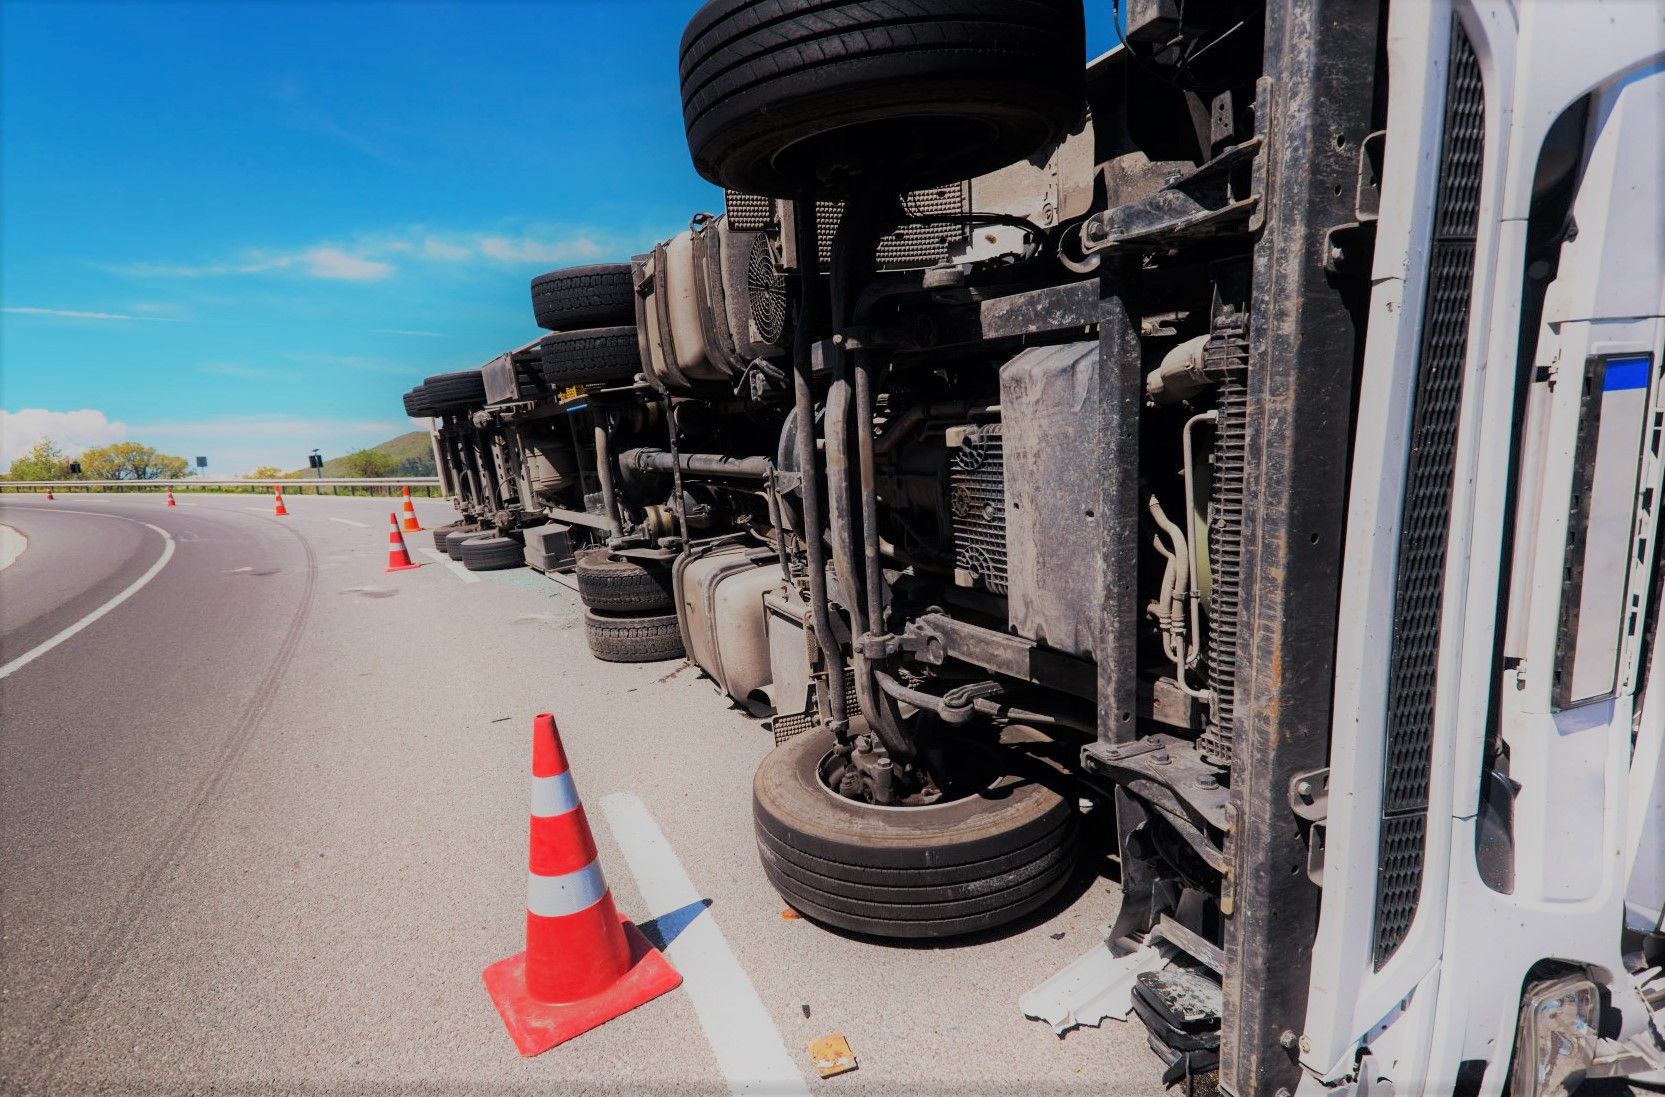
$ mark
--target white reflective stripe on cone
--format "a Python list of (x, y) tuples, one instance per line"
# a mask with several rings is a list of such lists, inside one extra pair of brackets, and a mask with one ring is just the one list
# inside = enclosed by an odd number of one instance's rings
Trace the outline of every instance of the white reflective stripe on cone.
[(553, 876), (528, 875), (528, 912), (543, 917), (558, 917), (577, 913), (592, 906), (606, 894), (607, 888), (598, 860), (575, 872)]
[(531, 812), (532, 817), (550, 817), (564, 814), (579, 806), (580, 802), (575, 784), (569, 771), (553, 776), (532, 778)]

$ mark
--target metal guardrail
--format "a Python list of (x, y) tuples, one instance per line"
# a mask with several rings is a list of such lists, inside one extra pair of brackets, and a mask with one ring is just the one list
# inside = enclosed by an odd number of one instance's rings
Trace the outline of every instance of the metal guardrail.
[(162, 491), (170, 490), (181, 493), (200, 491), (220, 491), (232, 493), (270, 493), (273, 486), (281, 484), (286, 494), (320, 494), (327, 487), (331, 494), (360, 494), (398, 494), (405, 486), (426, 497), (438, 495), (441, 482), (438, 477), (382, 478), (307, 478), (263, 480), (241, 479), (210, 480), (186, 477), (177, 479), (103, 480), (0, 481), (0, 492), (41, 492), (49, 489), (55, 492)]

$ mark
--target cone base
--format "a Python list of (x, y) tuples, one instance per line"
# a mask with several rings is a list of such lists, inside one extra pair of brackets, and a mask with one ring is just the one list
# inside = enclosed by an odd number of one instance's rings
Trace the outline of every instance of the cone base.
[(630, 950), (630, 969), (607, 989), (587, 999), (569, 1003), (547, 1003), (530, 998), (525, 984), (525, 952), (518, 953), (486, 968), (481, 978), (521, 1056), (532, 1057), (597, 1027), (681, 985), (682, 977), (629, 920), (620, 918)]
[(424, 565), (416, 562), (411, 562), (402, 564), (389, 564), (384, 568), (384, 572), (394, 572), (419, 568)]
[(406, 524), (402, 526), (402, 532), (410, 533), (411, 532), (422, 532), (425, 530), (418, 524)]

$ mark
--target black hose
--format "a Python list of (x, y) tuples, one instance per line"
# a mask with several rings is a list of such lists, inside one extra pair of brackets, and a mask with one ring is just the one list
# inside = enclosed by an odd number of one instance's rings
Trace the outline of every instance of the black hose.
[(804, 542), (816, 639), (827, 667), (828, 705), (831, 714), (830, 729), (841, 742), (846, 738), (848, 727), (843, 656), (833, 632), (828, 604), (825, 559), (821, 538), (822, 526), (813, 429), (814, 417), (811, 382), (814, 333), (810, 315), (812, 292), (819, 259), (814, 194), (807, 194), (794, 201), (794, 238), (804, 292), (793, 346), (794, 410), (798, 422), (795, 437), (804, 529)]

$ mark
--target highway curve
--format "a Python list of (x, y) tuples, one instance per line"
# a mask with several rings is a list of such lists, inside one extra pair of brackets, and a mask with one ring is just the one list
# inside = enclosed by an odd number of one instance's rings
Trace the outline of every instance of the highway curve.
[[(809, 1087), (836, 1084), (844, 1095), (924, 1088), (957, 1092), (1159, 1092), (1141, 1026), (1112, 1024), (1062, 1040), (1017, 1013), (1016, 996), (1096, 944), (1115, 909), (1115, 888), (1089, 867), (1064, 901), (1008, 934), (951, 948), (899, 948), (837, 935), (790, 918), (758, 868), (749, 821), (751, 771), (773, 743), (766, 727), (735, 712), (686, 664), (602, 665), (586, 655), (575, 595), (528, 570), (474, 576), (432, 559), (428, 533), (410, 536), (420, 570), (385, 574), (388, 501), (291, 496), (289, 519), (276, 519), (262, 496), (187, 496), (171, 510), (155, 495), (2, 496), (0, 519), (29, 540), (0, 583), (0, 1093), (756, 1092), (736, 1083), (709, 1027), (733, 1022), (709, 985), (687, 986), (533, 1061), (518, 1058), (479, 982), (482, 968), (520, 948), (525, 894), (528, 734), (534, 712), (555, 710), (619, 908), (667, 934), (693, 917), (715, 920), (733, 953), (689, 965), (691, 985), (728, 962)], [(639, 797), (707, 907), (652, 911), (639, 888), (604, 810), (610, 792)], [(805, 1044), (832, 1031), (848, 1036), (861, 1069), (826, 1084), (809, 1073)], [(449, 520), (448, 505), (418, 499), (424, 523)]]

